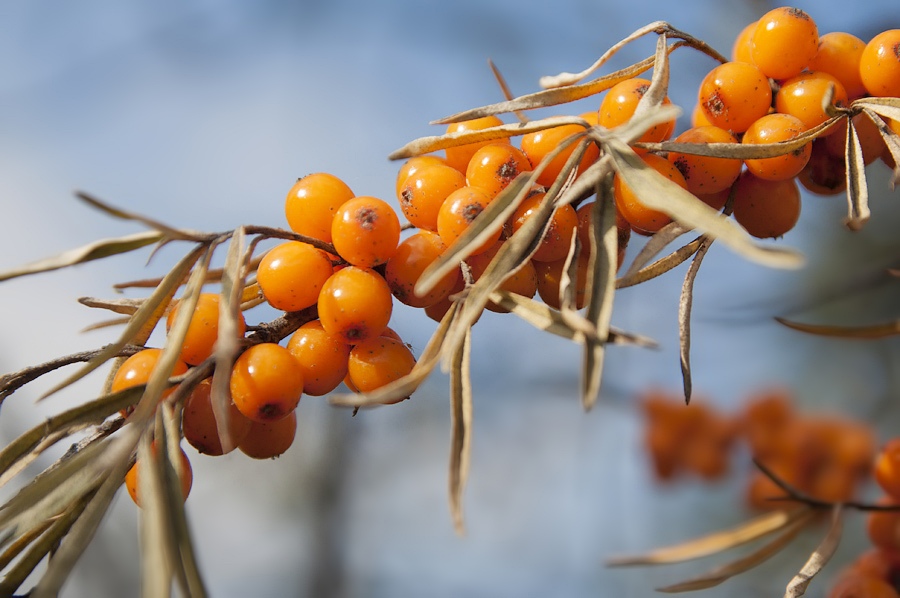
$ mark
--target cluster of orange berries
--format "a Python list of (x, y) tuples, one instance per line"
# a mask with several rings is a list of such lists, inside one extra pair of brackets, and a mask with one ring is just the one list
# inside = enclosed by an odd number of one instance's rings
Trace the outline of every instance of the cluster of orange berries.
[[(681, 471), (692, 471), (707, 479), (716, 479), (727, 472), (732, 450), (739, 440), (745, 443), (751, 455), (781, 479), (800, 491), (819, 500), (835, 502), (849, 501), (871, 471), (876, 449), (875, 437), (869, 426), (841, 417), (800, 415), (796, 412), (787, 393), (779, 389), (762, 393), (748, 399), (743, 410), (735, 416), (728, 416), (696, 402), (686, 407), (681, 399), (659, 391), (649, 392), (641, 401), (646, 418), (645, 443), (658, 477), (668, 479)], [(761, 509), (780, 508), (783, 504), (769, 499), (786, 494), (769, 477), (754, 469), (748, 483), (746, 496), (749, 506)]]

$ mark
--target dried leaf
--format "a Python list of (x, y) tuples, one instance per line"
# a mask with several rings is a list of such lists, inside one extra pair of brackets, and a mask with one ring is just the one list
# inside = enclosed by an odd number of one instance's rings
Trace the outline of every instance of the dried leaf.
[(717, 239), (747, 259), (769, 266), (785, 268), (797, 268), (803, 264), (803, 257), (795, 251), (784, 248), (767, 247), (755, 244), (749, 234), (733, 221), (707, 205), (679, 186), (649, 167), (621, 140), (612, 135), (604, 138), (604, 147), (615, 163), (617, 172), (648, 208), (661, 211), (685, 225), (699, 230)]
[(888, 150), (894, 161), (893, 171), (891, 181), (892, 188), (900, 182), (900, 136), (881, 118), (873, 111), (868, 108), (863, 108), (863, 112), (875, 123), (884, 142)]
[(868, 198), (867, 183), (865, 175), (865, 165), (862, 150), (856, 129), (852, 119), (848, 119), (845, 147), (846, 181), (848, 204), (848, 215), (845, 221), (846, 226), (852, 230), (860, 230), (870, 217), (870, 211), (868, 205)]
[(458, 350), (454, 353), (450, 379), (451, 419), (451, 441), (449, 475), (449, 504), (455, 530), (460, 535), (465, 534), (465, 528), (462, 499), (468, 476), (471, 453), (472, 397), (470, 372), (471, 348), (471, 330), (469, 330)]
[(706, 237), (701, 236), (676, 250), (672, 253), (643, 268), (632, 274), (626, 273), (626, 275), (616, 281), (616, 288), (624, 288), (645, 282), (661, 275), (671, 270), (685, 262), (693, 255), (694, 255)]
[(836, 504), (832, 511), (832, 524), (826, 536), (811, 555), (800, 571), (789, 583), (784, 594), (785, 598), (796, 598), (805, 594), (806, 589), (812, 580), (831, 559), (839, 545), (842, 534), (842, 505)]
[(132, 251), (160, 241), (164, 238), (163, 234), (157, 231), (146, 231), (115, 238), (98, 240), (78, 248), (72, 249), (52, 257), (34, 262), (0, 273), (0, 282), (22, 276), (56, 270)]
[(810, 515), (810, 508), (800, 508), (792, 511), (779, 510), (770, 512), (743, 523), (731, 529), (718, 531), (711, 534), (676, 545), (658, 549), (643, 555), (614, 558), (607, 564), (612, 566), (657, 565), (688, 561), (719, 553), (747, 543), (783, 529), (795, 522)]
[(823, 336), (842, 338), (867, 339), (883, 338), (900, 334), (900, 320), (868, 326), (843, 326), (808, 324), (790, 321), (776, 316), (776, 321), (790, 328), (800, 331)]
[(867, 109), (880, 115), (895, 121), (900, 121), (900, 98), (890, 97), (866, 97), (855, 101), (851, 103), (851, 109), (859, 108), (865, 110)]
[(678, 318), (680, 346), (680, 358), (685, 402), (689, 404), (692, 392), (692, 379), (690, 363), (690, 347), (691, 343), (690, 320), (693, 298), (693, 285), (704, 257), (713, 241), (707, 237), (699, 247), (686, 274), (683, 284), (679, 304)]
[(737, 575), (745, 572), (761, 564), (781, 551), (806, 527), (813, 518), (811, 512), (785, 526), (780, 534), (771, 541), (749, 554), (729, 563), (715, 568), (699, 577), (676, 584), (660, 588), (656, 591), (668, 593), (677, 593), (707, 589), (718, 585)]
[(152, 229), (160, 233), (168, 240), (183, 240), (201, 242), (205, 240), (207, 236), (197, 232), (173, 228), (165, 224), (154, 219), (124, 210), (102, 201), (95, 197), (84, 192), (77, 191), (76, 197), (110, 216), (120, 219), (139, 222)]
[(142, 304), (145, 299), (133, 299), (129, 298), (115, 299), (101, 299), (90, 297), (82, 297), (77, 300), (81, 304), (88, 307), (108, 310), (118, 314), (133, 315)]
[[(493, 61), (489, 59), (488, 62), (490, 68), (506, 100), (511, 101), (514, 97), (505, 79)], [(515, 112), (514, 114), (518, 121), (524, 123), (530, 121), (522, 112)]]

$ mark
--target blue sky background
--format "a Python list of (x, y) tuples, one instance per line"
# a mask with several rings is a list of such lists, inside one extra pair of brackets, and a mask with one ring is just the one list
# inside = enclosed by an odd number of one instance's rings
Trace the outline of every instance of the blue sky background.
[[(4, 209), (0, 270), (100, 238), (138, 231), (135, 225), (100, 216), (73, 198), (76, 189), (174, 224), (209, 231), (251, 223), (284, 227), (283, 198), (297, 176), (324, 170), (344, 178), (357, 193), (392, 198), (396, 168), (385, 156), (411, 139), (443, 131), (428, 121), (501, 98), (485, 61), (494, 59), (515, 94), (536, 91), (539, 76), (583, 69), (613, 43), (651, 20), (666, 20), (728, 53), (739, 29), (771, 7), (767, 2), (455, 2), (193, 1), (60, 3), (36, 0), (0, 2), (0, 200)], [(614, 325), (657, 338), (660, 351), (611, 350), (600, 407), (585, 415), (577, 404), (579, 350), (506, 317), (487, 314), (475, 329), (474, 373), (476, 405), (472, 471), (466, 499), (470, 534), (454, 537), (445, 499), (449, 420), (444, 377), (438, 374), (409, 403), (351, 418), (312, 397), (303, 398), (297, 446), (277, 462), (255, 463), (234, 454), (217, 461), (194, 455), (195, 487), (188, 506), (212, 596), (315, 595), (314, 584), (322, 577), (340, 581), (333, 596), (638, 596), (710, 565), (655, 571), (610, 571), (601, 566), (605, 557), (687, 538), (748, 517), (741, 504), (743, 465), (722, 484), (655, 486), (640, 446), (633, 394), (650, 386), (679, 390), (676, 313), (683, 268), (662, 279), (618, 293)], [(801, 274), (767, 271), (715, 246), (705, 261), (696, 286), (693, 354), (697, 395), (724, 409), (733, 409), (751, 391), (770, 384), (787, 384), (805, 404), (877, 418), (889, 429), (884, 400), (896, 392), (897, 343), (822, 342), (777, 327), (770, 316), (786, 314), (808, 319), (853, 316), (862, 324), (895, 314), (897, 288), (883, 282), (882, 270), (897, 256), (896, 195), (888, 198), (886, 168), (870, 167), (874, 219), (862, 235), (850, 235), (841, 225), (843, 198), (805, 197), (801, 225), (782, 241), (810, 254), (810, 267)], [(161, 274), (183, 249), (165, 249), (145, 267), (146, 253), (0, 285), (0, 361), (4, 372), (110, 341), (112, 331), (77, 333), (103, 317), (76, 304), (79, 295), (110, 296), (113, 282)], [(131, 501), (121, 500), (67, 589), (69, 595), (128, 595), (138, 588), (136, 517)], [(856, 3), (798, 2), (826, 31), (845, 30), (864, 38), (899, 23), (894, 0)], [(46, 414), (88, 397), (103, 378), (96, 377), (34, 408), (34, 400), (50, 381), (19, 392), (4, 407), (0, 432), (6, 439)], [(706, 596), (727, 595), (737, 587), (767, 596), (800, 566), (815, 537), (792, 555)], [(673, 55), (670, 97), (688, 111), (711, 60), (688, 51)], [(419, 351), (435, 326), (421, 313), (398, 306), (393, 325)], [(625, 48), (606, 68), (616, 69), (652, 54), (654, 39)], [(596, 97), (571, 110), (574, 114), (600, 104)]]

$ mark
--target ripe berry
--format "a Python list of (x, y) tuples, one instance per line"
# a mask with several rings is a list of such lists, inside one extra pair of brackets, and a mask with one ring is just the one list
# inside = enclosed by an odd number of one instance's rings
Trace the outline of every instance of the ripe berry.
[[(866, 528), (867, 534), (872, 544), (882, 550), (890, 552), (897, 552), (900, 548), (900, 510), (883, 510), (881, 511), (872, 511), (867, 515)], [(898, 504), (892, 499), (884, 497), (877, 501), (878, 505), (886, 506)]]
[[(492, 198), (487, 192), (478, 187), (466, 186), (450, 194), (443, 203), (438, 214), (437, 231), (445, 245), (450, 246), (474, 221), (490, 202)], [(476, 248), (473, 255), (486, 250), (494, 244), (500, 237), (502, 231), (499, 227), (483, 244)]]
[(437, 165), (441, 165), (448, 166), (447, 161), (441, 157), (433, 155), (423, 155), (421, 156), (415, 156), (406, 160), (398, 170), (396, 181), (396, 193), (398, 197), (401, 195), (403, 185), (408, 177), (416, 173), (420, 169), (426, 166)]
[(507, 143), (508, 144), (490, 144), (482, 146), (472, 156), (466, 169), (466, 179), (469, 186), (478, 187), (487, 193), (489, 197), (493, 198), (509, 185), (520, 173), (530, 171), (533, 167), (523, 151)]
[(874, 477), (881, 488), (894, 499), (900, 502), (900, 438), (893, 438), (886, 443), (877, 456), (874, 467)]
[[(445, 149), (447, 163), (462, 173), (465, 173), (472, 156), (481, 147), (490, 143), (510, 144), (508, 137), (487, 141), (470, 143)], [(447, 134), (469, 131), (475, 131), (502, 125), (503, 121), (498, 116), (487, 116), (451, 124), (447, 126)]]
[(233, 367), (230, 386), (233, 401), (237, 408), (250, 420), (263, 422), (281, 419), (296, 408), (300, 400), (304, 385), (303, 372), (299, 364), (287, 349), (275, 343), (262, 343), (250, 347), (239, 356)]
[[(219, 456), (225, 454), (220, 437), (211, 400), (211, 383), (208, 379), (200, 382), (186, 400), (184, 405), (182, 417), (182, 432), (186, 441), (200, 453), (215, 456)], [(251, 423), (237, 408), (233, 402), (229, 401), (228, 418), (228, 427), (231, 446), (228, 453), (238, 444), (249, 431)]]
[[(743, 145), (758, 144), (766, 144), (791, 140), (802, 134), (805, 128), (802, 122), (797, 118), (788, 114), (773, 113), (762, 117), (752, 124), (747, 130), (742, 139)], [(782, 155), (768, 158), (748, 159), (744, 161), (748, 169), (757, 177), (768, 180), (780, 180), (789, 179), (797, 175), (808, 162), (812, 148), (810, 143), (806, 143), (801, 147)]]
[[(599, 112), (599, 125), (608, 128), (613, 128), (625, 124), (632, 118), (639, 102), (649, 89), (650, 81), (642, 78), (633, 78), (621, 82), (610, 88), (600, 105)], [(636, 141), (641, 142), (658, 142), (669, 138), (674, 130), (675, 124), (675, 119), (653, 126)], [(666, 97), (663, 101), (664, 106), (671, 101)]]
[(299, 179), (288, 193), (285, 206), (285, 211), (288, 223), (292, 231), (321, 240), (327, 243), (331, 243), (331, 227), (334, 215), (342, 204), (354, 197), (353, 191), (339, 177), (326, 173), (314, 173)]
[(322, 287), (333, 271), (333, 265), (327, 253), (306, 243), (289, 241), (280, 244), (270, 250), (262, 259), (257, 270), (257, 280), (264, 297), (273, 308), (290, 312), (302, 310), (315, 304)]
[(380, 336), (357, 344), (351, 349), (348, 365), (348, 371), (349, 379), (358, 392), (370, 392), (406, 375), (411, 371), (416, 362), (415, 358), (410, 350), (402, 341), (384, 336)]
[(798, 220), (801, 206), (799, 189), (793, 178), (773, 181), (762, 179), (746, 170), (738, 179), (736, 183), (733, 216), (752, 235), (758, 238), (774, 238), (781, 237), (793, 228)]
[(848, 99), (847, 93), (840, 81), (830, 74), (818, 71), (799, 74), (783, 82), (775, 97), (775, 106), (777, 111), (797, 117), (803, 124), (805, 128), (810, 129), (828, 120), (830, 116), (823, 107), (823, 100), (830, 87), (835, 88), (831, 106), (846, 106)]
[[(114, 377), (109, 390), (113, 393), (147, 383), (155, 368), (163, 350), (156, 348), (146, 348), (130, 356), (121, 364)], [(181, 360), (177, 359), (171, 373), (172, 378), (187, 373), (188, 365)], [(174, 387), (165, 391), (162, 396), (167, 396), (174, 392)], [(131, 413), (131, 407), (121, 412), (123, 416)]]
[[(125, 479), (125, 485), (128, 492), (135, 504), (139, 507), (141, 506), (139, 488), (141, 483), (140, 479), (143, 474), (141, 472), (144, 466), (141, 461), (137, 461), (129, 470), (126, 474)], [(191, 490), (193, 478), (191, 464), (185, 452), (180, 450), (181, 458), (179, 476), (183, 499), (186, 500)], [(151, 451), (158, 452), (155, 441), (151, 444)]]
[[(219, 311), (220, 295), (215, 293), (203, 293), (199, 296), (183, 342), (180, 358), (189, 365), (198, 365), (211, 356), (218, 336)], [(170, 311), (166, 323), (167, 330), (170, 330), (177, 316), (179, 304), (176, 302)], [(239, 312), (238, 323), (238, 335), (243, 336), (246, 326), (243, 314)]]
[[(539, 297), (549, 306), (559, 310), (561, 305), (560, 296), (560, 289), (563, 269), (565, 264), (565, 259), (552, 262), (533, 262), (537, 277), (537, 289)], [(575, 308), (580, 309), (586, 305), (586, 286), (588, 278), (588, 268), (589, 256), (582, 251), (577, 258), (575, 286)]]
[(437, 231), (437, 221), (440, 208), (447, 196), (466, 185), (465, 175), (457, 170), (445, 164), (431, 164), (418, 167), (401, 185), (398, 194), (399, 203), (402, 211), (407, 220), (417, 228), (433, 231)]
[(833, 135), (813, 140), (810, 158), (803, 170), (797, 176), (797, 180), (804, 188), (818, 195), (834, 195), (842, 192), (846, 189), (845, 164), (843, 156), (837, 157), (831, 154), (827, 148), (828, 141)]
[[(536, 261), (554, 261), (565, 258), (568, 254), (572, 238), (577, 228), (578, 220), (574, 209), (571, 205), (565, 204), (557, 207), (554, 211), (544, 234), (536, 250), (532, 255), (532, 259)], [(518, 231), (535, 213), (545, 197), (545, 193), (538, 193), (530, 196), (524, 200), (516, 210), (511, 218), (513, 232)]]
[(806, 13), (800, 9), (788, 7), (780, 7), (770, 11), (760, 18), (751, 35), (751, 57), (754, 63), (765, 75), (774, 79), (784, 79), (797, 75), (808, 66), (818, 52), (818, 29), (813, 19)]
[(364, 269), (353, 266), (349, 266), (334, 273), (325, 284), (319, 297), (318, 307), (319, 317), (323, 327), (329, 334), (337, 335), (349, 344), (354, 344), (381, 334), (390, 320), (392, 309), (392, 297), (389, 286), (381, 275), (370, 269)]
[(852, 572), (844, 575), (832, 586), (826, 598), (898, 598), (898, 593), (887, 580)]
[(400, 237), (400, 224), (396, 213), (390, 205), (376, 197), (360, 196), (347, 201), (338, 210), (332, 223), (332, 241), (336, 250), (341, 257), (353, 265), (363, 268), (370, 268), (384, 263), (395, 253)]
[[(675, 152), (669, 152), (668, 160), (674, 164), (684, 177), (688, 190), (694, 194), (707, 194), (716, 193), (730, 187), (740, 173), (743, 164), (741, 160), (722, 158)], [(684, 143), (737, 143), (737, 139), (732, 134), (725, 130), (714, 126), (703, 126), (689, 129), (680, 134), (674, 141)]]
[(874, 96), (883, 96), (900, 97), (900, 29), (892, 29), (876, 35), (865, 47), (860, 59), (860, 75), (863, 83), (868, 93)]
[(312, 396), (320, 396), (328, 394), (338, 386), (346, 375), (350, 348), (340, 336), (327, 333), (319, 320), (313, 320), (301, 326), (290, 338), (286, 347), (300, 365), (304, 379), (303, 393)]
[(292, 411), (284, 417), (278, 420), (263, 422), (253, 422), (248, 433), (237, 447), (245, 454), (254, 459), (271, 459), (279, 456), (288, 450), (293, 443), (296, 435), (297, 423), (296, 411)]
[[(584, 132), (584, 128), (578, 125), (564, 125), (526, 134), (521, 138), (521, 146), (531, 165), (536, 168), (542, 160), (565, 140), (570, 137)], [(536, 181), (540, 185), (548, 187), (558, 178), (566, 162), (578, 146), (579, 141), (571, 144), (546, 165)], [(592, 142), (587, 147), (578, 165), (578, 173), (581, 173), (599, 158), (599, 147)]]
[(851, 34), (843, 32), (829, 32), (819, 37), (818, 52), (808, 66), (809, 70), (828, 73), (836, 78), (843, 86), (850, 100), (856, 99), (865, 95), (866, 91), (860, 75), (860, 63), (863, 51), (866, 45), (862, 40)]
[(745, 26), (736, 38), (732, 48), (731, 59), (733, 61), (752, 63), (751, 48), (752, 50), (752, 42), (751, 38), (757, 24), (755, 20)]
[[(652, 234), (670, 222), (671, 218), (663, 212), (647, 208), (624, 181), (620, 175), (616, 174), (614, 178), (614, 196), (617, 209), (630, 224), (635, 231), (644, 234)], [(647, 154), (641, 157), (647, 165), (683, 188), (687, 188), (685, 180), (683, 176), (676, 166), (664, 158), (654, 154)]]
[[(498, 289), (530, 298), (534, 297), (537, 290), (537, 277), (535, 268), (532, 262), (528, 260), (507, 275), (499, 285)], [(499, 241), (491, 249), (466, 259), (466, 263), (471, 270), (472, 276), (476, 281), (480, 279), (505, 242)], [(499, 313), (508, 313), (505, 309), (490, 300), (486, 305), (487, 310)]]
[(752, 64), (741, 62), (728, 62), (715, 67), (705, 76), (699, 88), (698, 101), (705, 116), (711, 124), (736, 133), (742, 133), (755, 121), (769, 112), (772, 99), (772, 91), (767, 77), (759, 68)]
[(448, 296), (456, 284), (459, 277), (459, 271), (454, 271), (444, 277), (441, 282), (424, 295), (417, 295), (414, 290), (415, 286), (422, 274), (447, 248), (438, 234), (423, 230), (412, 235), (401, 242), (395, 255), (387, 262), (385, 270), (385, 279), (395, 297), (406, 305), (423, 308), (438, 302)]

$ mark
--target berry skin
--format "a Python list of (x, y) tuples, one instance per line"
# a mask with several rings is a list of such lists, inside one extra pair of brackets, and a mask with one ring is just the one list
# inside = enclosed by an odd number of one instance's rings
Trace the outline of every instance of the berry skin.
[[(125, 486), (134, 503), (139, 507), (141, 507), (139, 491), (141, 472), (143, 466), (139, 460), (130, 468), (125, 477)], [(191, 490), (193, 478), (191, 464), (185, 452), (180, 450), (181, 458), (180, 477), (183, 500), (186, 500)], [(157, 452), (155, 440), (151, 446), (151, 451)]]
[(896, 501), (900, 502), (900, 438), (893, 438), (886, 443), (876, 458), (874, 468), (874, 477), (881, 488)]
[(793, 179), (787, 179), (775, 181), (764, 180), (746, 170), (738, 179), (736, 183), (733, 216), (753, 236), (759, 238), (774, 238), (781, 237), (795, 226), (800, 214), (800, 195), (798, 186)]
[(399, 204), (406, 219), (414, 226), (420, 229), (436, 231), (438, 215), (441, 206), (448, 195), (466, 185), (465, 175), (445, 164), (427, 164), (417, 168), (402, 184), (398, 193)]
[[(530, 260), (525, 262), (515, 270), (509, 273), (497, 288), (529, 298), (533, 298), (537, 290), (537, 275), (533, 264)], [(505, 242), (501, 240), (490, 249), (484, 252), (466, 259), (466, 263), (470, 268), (473, 277), (476, 281), (480, 279)], [(488, 310), (498, 313), (508, 313), (508, 311), (490, 300), (485, 306)]]
[(755, 20), (745, 26), (736, 38), (732, 48), (731, 57), (732, 61), (752, 63), (752, 58), (751, 54), (752, 44), (751, 38), (757, 24)]
[(294, 241), (287, 241), (271, 249), (262, 259), (257, 270), (257, 279), (264, 297), (272, 307), (289, 312), (298, 311), (314, 305), (317, 301), (320, 290), (333, 271), (333, 265), (327, 253), (306, 243)]
[(835, 585), (829, 591), (826, 598), (898, 598), (898, 593), (888, 581), (875, 577), (869, 576), (854, 572), (850, 572), (841, 576)]
[[(803, 123), (797, 118), (788, 114), (773, 113), (762, 117), (755, 122), (747, 130), (742, 139), (743, 145), (756, 144), (764, 144), (787, 141), (801, 135), (805, 129)], [(784, 155), (767, 158), (749, 159), (744, 160), (748, 170), (758, 177), (767, 180), (780, 180), (789, 179), (797, 175), (803, 168), (809, 160), (812, 149), (810, 142)]]
[[(622, 215), (631, 225), (634, 231), (643, 234), (650, 234), (654, 233), (670, 222), (671, 218), (665, 213), (647, 208), (637, 197), (620, 176), (616, 174), (613, 185), (615, 201), (617, 208)], [(647, 165), (686, 190), (687, 186), (683, 176), (676, 166), (666, 159), (654, 154), (647, 154), (641, 157)]]
[(810, 129), (831, 118), (823, 108), (823, 100), (830, 87), (834, 86), (833, 106), (846, 106), (848, 99), (847, 92), (839, 80), (830, 74), (822, 72), (811, 72), (799, 74), (783, 82), (775, 97), (775, 106), (777, 111), (797, 117), (803, 124), (805, 128)]
[[(668, 160), (674, 164), (684, 177), (688, 190), (694, 194), (707, 194), (716, 193), (730, 187), (739, 175), (743, 164), (741, 160), (720, 158), (673, 152), (669, 152)], [(703, 126), (689, 129), (680, 134), (674, 141), (685, 143), (737, 143), (737, 139), (729, 131), (713, 126)]]
[(769, 112), (772, 99), (772, 92), (767, 76), (753, 64), (741, 62), (728, 62), (715, 67), (705, 76), (699, 88), (698, 100), (702, 110), (710, 124), (737, 133), (743, 133), (755, 121)]
[(491, 199), (495, 197), (513, 181), (520, 173), (530, 171), (532, 166), (528, 158), (523, 151), (507, 143), (508, 144), (489, 144), (481, 147), (473, 155), (466, 169), (466, 179), (469, 186), (478, 187), (487, 193)]
[[(537, 277), (537, 290), (540, 297), (547, 305), (556, 309), (560, 309), (560, 289), (562, 273), (565, 263), (565, 259), (552, 262), (533, 262)], [(575, 289), (575, 308), (580, 309), (586, 305), (586, 290), (589, 256), (582, 251), (577, 258)]]
[[(196, 305), (183, 342), (180, 358), (189, 365), (198, 365), (211, 356), (218, 336), (218, 330), (220, 295), (213, 293), (201, 293)], [(166, 325), (168, 330), (170, 330), (177, 316), (178, 310), (177, 302), (168, 314)], [(238, 335), (243, 336), (246, 326), (243, 314), (239, 312), (238, 325)]]
[[(453, 192), (446, 198), (439, 211), (437, 226), (437, 232), (446, 246), (452, 245), (456, 240), (472, 223), (481, 212), (485, 209), (492, 199), (486, 191), (478, 187), (467, 186)], [(484, 251), (491, 247), (500, 237), (502, 230), (498, 228), (482, 245), (475, 249), (474, 254)]]
[[(890, 552), (897, 552), (900, 548), (900, 510), (870, 511), (867, 516), (866, 530), (871, 543), (879, 549)], [(896, 501), (886, 497), (881, 497), (876, 504), (884, 506), (897, 505)]]
[(900, 97), (900, 29), (892, 29), (878, 34), (866, 44), (860, 59), (860, 75), (863, 83), (868, 93), (874, 96), (883, 96)]
[(845, 166), (843, 155), (836, 157), (829, 152), (827, 146), (828, 141), (833, 135), (813, 140), (810, 159), (801, 172), (797, 174), (797, 179), (803, 187), (813, 193), (820, 195), (835, 195), (844, 191), (846, 187)]
[[(870, 164), (879, 158), (885, 147), (884, 142), (875, 123), (865, 113), (859, 113), (852, 118), (862, 152), (864, 164)], [(825, 150), (832, 156), (844, 162), (847, 128), (847, 119), (841, 119), (835, 127), (826, 135), (821, 138)]]
[[(602, 101), (599, 110), (599, 125), (608, 128), (613, 128), (626, 123), (632, 118), (639, 102), (646, 93), (651, 81), (640, 78), (632, 78), (617, 84), (610, 89)], [(669, 138), (674, 130), (675, 124), (675, 119), (654, 126), (642, 135), (636, 142), (658, 142)], [(666, 97), (663, 101), (664, 106), (671, 101)]]
[(304, 382), (303, 393), (312, 396), (324, 396), (336, 388), (347, 374), (347, 362), (350, 351), (350, 345), (346, 344), (341, 337), (327, 333), (319, 320), (313, 320), (303, 325), (293, 333), (287, 344), (287, 348), (301, 366)]
[(422, 274), (447, 248), (438, 234), (424, 230), (410, 236), (400, 243), (396, 254), (387, 262), (385, 270), (385, 279), (389, 286), (393, 295), (404, 304), (414, 307), (424, 308), (446, 298), (455, 286), (459, 275), (457, 271), (452, 272), (444, 277), (441, 282), (425, 295), (420, 296), (415, 293), (414, 288)]
[(331, 244), (331, 227), (334, 216), (340, 206), (354, 197), (353, 191), (339, 178), (327, 173), (314, 173), (299, 179), (288, 193), (285, 205), (286, 216), (290, 229), (297, 233), (318, 239)]
[(248, 433), (237, 447), (245, 454), (254, 459), (272, 459), (279, 456), (288, 450), (294, 442), (297, 426), (297, 417), (296, 412), (292, 411), (282, 418), (274, 421), (262, 422), (253, 422)]
[(867, 94), (860, 75), (860, 63), (863, 51), (866, 45), (862, 40), (851, 34), (843, 32), (829, 32), (819, 37), (818, 52), (808, 66), (810, 71), (818, 71), (830, 74), (841, 82), (850, 100), (856, 99)]
[(266, 422), (283, 418), (297, 407), (304, 387), (303, 372), (298, 362), (286, 348), (274, 343), (261, 343), (250, 347), (239, 356), (234, 365), (230, 385), (232, 398), (237, 408), (251, 421)]
[(770, 11), (760, 18), (751, 35), (751, 60), (765, 75), (774, 79), (785, 79), (799, 74), (814, 58), (818, 51), (818, 29), (813, 19), (805, 12), (797, 8), (781, 7)]
[[(221, 441), (211, 401), (211, 380), (202, 380), (185, 401), (182, 417), (182, 430), (185, 440), (199, 452), (206, 455), (217, 456), (225, 454)], [(251, 423), (237, 408), (233, 402), (229, 402), (228, 419), (229, 434), (233, 450), (249, 431)]]
[[(572, 238), (579, 222), (574, 208), (568, 204), (558, 206), (553, 213), (545, 233), (531, 258), (536, 261), (554, 261), (565, 258), (568, 254)], [(516, 210), (511, 218), (513, 232), (518, 231), (535, 213), (545, 197), (545, 193), (538, 193), (530, 196), (524, 200)]]
[(389, 286), (382, 276), (373, 270), (349, 266), (334, 273), (328, 280), (320, 293), (318, 305), (319, 318), (324, 329), (330, 334), (340, 336), (347, 344), (354, 344), (370, 338), (379, 336), (388, 324), (392, 311), (392, 296)]
[[(493, 140), (480, 142), (474, 142), (459, 146), (445, 148), (447, 163), (462, 173), (465, 173), (471, 158), (480, 147), (491, 143), (510, 144), (508, 137)], [(503, 121), (498, 116), (488, 116), (465, 121), (449, 124), (446, 133), (453, 133), (482, 130), (488, 128), (502, 125)]]
[(412, 369), (416, 362), (415, 358), (410, 350), (402, 341), (384, 336), (380, 336), (355, 345), (351, 351), (348, 364), (349, 379), (358, 392), (370, 392), (398, 379), (408, 374)]
[(398, 169), (398, 173), (396, 179), (396, 193), (398, 197), (401, 195), (403, 185), (408, 178), (417, 172), (422, 168), (426, 166), (437, 165), (441, 165), (448, 166), (447, 161), (443, 158), (433, 155), (423, 155), (410, 158), (404, 162), (402, 166)]
[(390, 205), (377, 198), (366, 196), (359, 196), (348, 201), (337, 210), (332, 226), (332, 241), (336, 250), (341, 257), (353, 265), (363, 268), (370, 268), (384, 263), (395, 253), (400, 237), (400, 224), (396, 213)]
[[(531, 165), (536, 168), (543, 159), (566, 139), (574, 135), (584, 132), (584, 128), (578, 125), (564, 125), (526, 134), (521, 138), (521, 146)], [(578, 146), (580, 142), (574, 142), (547, 164), (536, 181), (539, 185), (550, 187), (560, 174), (566, 162)], [(599, 156), (599, 147), (595, 144), (591, 143), (586, 149), (578, 165), (578, 174), (584, 172)]]

